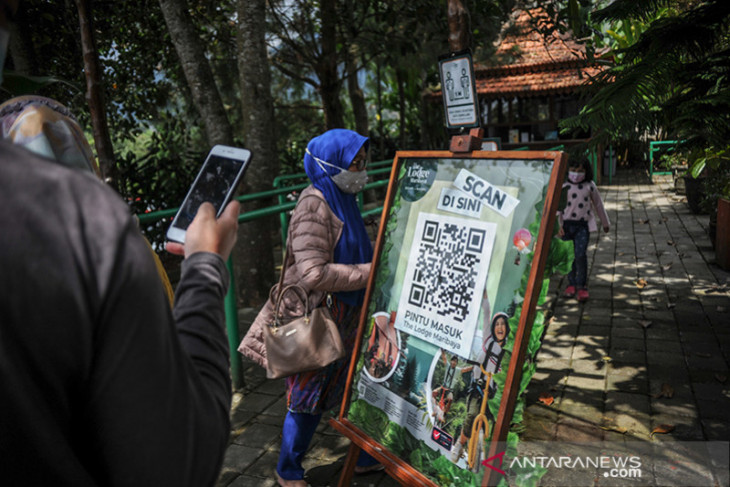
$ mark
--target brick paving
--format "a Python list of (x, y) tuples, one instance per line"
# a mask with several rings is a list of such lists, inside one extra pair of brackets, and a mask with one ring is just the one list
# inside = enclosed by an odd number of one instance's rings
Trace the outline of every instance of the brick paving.
[[(589, 288), (592, 298), (584, 305), (559, 295), (567, 284), (563, 276), (553, 276), (546, 308), (552, 316), (538, 357), (538, 368), (526, 394), (526, 409), (522, 441), (696, 441), (730, 441), (730, 273), (718, 268), (707, 232), (709, 216), (691, 214), (684, 198), (674, 193), (671, 179), (650, 182), (644, 174), (624, 169), (615, 176), (612, 185), (600, 187), (612, 225), (609, 234), (593, 234), (589, 250)], [(246, 387), (236, 393), (233, 404), (231, 437), (218, 487), (274, 486), (273, 471), (278, 455), (280, 429), (286, 410), (283, 381), (267, 381), (261, 368), (245, 362)], [(323, 419), (304, 463), (311, 486), (336, 485), (349, 442), (331, 429)], [(384, 473), (355, 478), (352, 485), (382, 487), (399, 485)], [(250, 310), (241, 311), (242, 334), (255, 314)], [(651, 434), (659, 424), (672, 424), (675, 428), (670, 434)], [(555, 400), (549, 407), (538, 401), (539, 394), (550, 394)], [(560, 485), (559, 478), (545, 479), (542, 485)]]

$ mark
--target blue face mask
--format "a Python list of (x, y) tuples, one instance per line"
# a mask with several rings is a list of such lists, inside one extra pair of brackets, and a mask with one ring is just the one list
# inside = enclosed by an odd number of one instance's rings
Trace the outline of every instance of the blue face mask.
[(9, 31), (3, 28), (0, 28), (0, 85), (2, 84), (3, 78), (3, 68), (5, 63), (6, 55), (9, 43), (10, 33)]

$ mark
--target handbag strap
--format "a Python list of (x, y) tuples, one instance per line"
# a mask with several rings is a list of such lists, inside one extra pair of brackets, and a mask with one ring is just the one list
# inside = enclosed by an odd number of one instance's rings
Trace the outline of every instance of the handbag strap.
[(306, 292), (304, 288), (297, 284), (291, 284), (282, 289), (278, 296), (275, 309), (274, 308), (275, 315), (274, 322), (273, 326), (276, 328), (280, 326), (279, 319), (279, 308), (282, 300), (285, 293), (290, 290), (294, 290), (298, 298), (303, 302), (305, 311), (304, 318), (307, 323), (309, 319), (309, 305), (307, 296)]
[[(309, 315), (308, 306), (309, 308), (309, 298), (306, 290), (297, 284), (293, 284), (283, 288), (285, 274), (288, 267), (289, 248), (291, 227), (289, 227), (287, 237), (284, 258), (283, 256), (282, 268), (279, 281), (276, 287), (271, 289), (269, 297), (271, 301), (276, 303), (274, 310), (274, 318), (275, 326), (278, 326), (279, 316), (279, 305), (285, 292), (291, 288), (297, 288), (303, 291), (305, 311), (305, 316)], [(297, 205), (305, 199), (311, 197), (319, 199), (326, 202), (327, 201), (315, 194), (311, 194), (299, 199)], [(327, 307), (331, 307), (331, 295), (328, 291), (325, 296)], [(275, 288), (278, 295), (275, 301), (274, 300), (272, 294)]]

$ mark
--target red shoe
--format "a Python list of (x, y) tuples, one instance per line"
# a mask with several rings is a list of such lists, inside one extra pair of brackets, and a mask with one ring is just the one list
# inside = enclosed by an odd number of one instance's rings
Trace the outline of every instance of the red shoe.
[(588, 300), (589, 298), (589, 293), (587, 289), (581, 289), (577, 291), (577, 299), (579, 302), (583, 302)]
[(571, 298), (575, 296), (576, 292), (576, 287), (572, 285), (570, 285), (565, 289), (564, 294), (564, 296), (568, 298)]

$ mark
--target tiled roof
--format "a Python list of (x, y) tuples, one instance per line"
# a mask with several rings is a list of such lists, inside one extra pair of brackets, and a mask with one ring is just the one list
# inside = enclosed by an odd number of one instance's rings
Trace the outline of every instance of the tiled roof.
[(568, 35), (561, 35), (556, 32), (548, 39), (535, 29), (533, 17), (542, 28), (550, 20), (538, 10), (520, 12), (513, 26), (506, 30), (497, 50), (497, 58), (503, 60), (502, 64), (495, 66), (475, 65), (475, 74), (478, 94), (485, 96), (528, 96), (572, 92), (578, 87), (600, 72), (603, 68), (595, 65), (589, 66), (586, 59), (584, 47), (576, 42)]
[(494, 75), (477, 74), (476, 85), (478, 94), (487, 97), (514, 96), (533, 96), (574, 92), (581, 85), (600, 72), (602, 68), (594, 67), (583, 67), (573, 66), (571, 67), (558, 67), (548, 70), (517, 72), (511, 73), (507, 71)]

